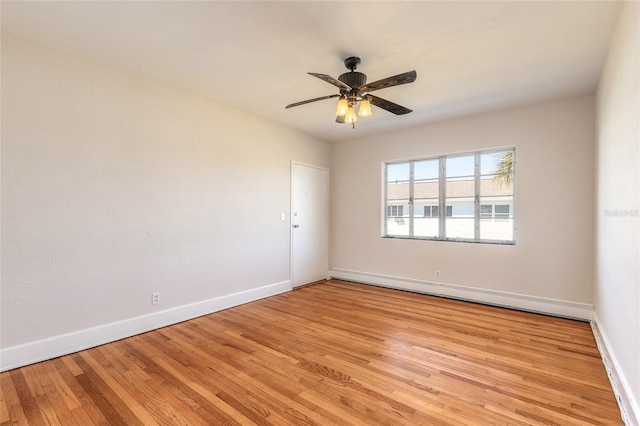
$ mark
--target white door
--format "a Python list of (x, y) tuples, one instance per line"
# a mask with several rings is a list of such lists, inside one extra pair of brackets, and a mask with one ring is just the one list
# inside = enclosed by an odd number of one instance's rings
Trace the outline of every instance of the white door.
[(295, 287), (327, 278), (328, 270), (329, 207), (329, 173), (327, 169), (294, 163), (292, 163), (292, 231), (291, 270), (293, 287)]

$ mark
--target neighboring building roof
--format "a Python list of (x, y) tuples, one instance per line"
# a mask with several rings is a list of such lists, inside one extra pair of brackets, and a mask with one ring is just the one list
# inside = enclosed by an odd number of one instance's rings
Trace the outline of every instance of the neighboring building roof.
[[(458, 180), (446, 182), (446, 194), (447, 198), (453, 198), (474, 197), (474, 180)], [(414, 184), (414, 199), (438, 199), (439, 195), (438, 182), (418, 182)], [(482, 179), (480, 191), (481, 196), (508, 196), (513, 194), (511, 187), (506, 189), (496, 187), (492, 179)], [(387, 187), (387, 196), (389, 200), (400, 200), (409, 198), (409, 183), (389, 183)]]

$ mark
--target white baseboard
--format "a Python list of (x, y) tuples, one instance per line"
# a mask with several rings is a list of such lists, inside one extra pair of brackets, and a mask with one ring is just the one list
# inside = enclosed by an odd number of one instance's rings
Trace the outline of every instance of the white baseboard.
[(83, 350), (170, 325), (267, 297), (286, 292), (291, 290), (291, 281), (285, 281), (245, 291), (193, 303), (116, 322), (110, 323), (7, 348), (1, 348), (0, 353), (0, 371), (4, 371)]
[(611, 346), (603, 330), (599, 324), (597, 313), (594, 313), (594, 318), (591, 322), (593, 333), (613, 390), (617, 401), (621, 411), (622, 418), (626, 426), (635, 426), (640, 425), (640, 408), (637, 401), (632, 396), (631, 388), (622, 370), (619, 365), (615, 352), (611, 350)]
[(493, 290), (452, 284), (392, 276), (337, 268), (333, 268), (330, 272), (331, 277), (338, 279), (398, 289), (480, 303), (544, 314), (588, 321), (592, 320), (593, 308), (592, 304), (574, 302)]

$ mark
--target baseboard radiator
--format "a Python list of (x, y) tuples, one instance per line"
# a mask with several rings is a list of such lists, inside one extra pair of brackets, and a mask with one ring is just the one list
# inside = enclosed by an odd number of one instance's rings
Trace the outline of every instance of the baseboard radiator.
[(640, 408), (635, 404), (627, 391), (629, 387), (623, 375), (613, 354), (609, 349), (610, 346), (606, 337), (601, 331), (601, 328), (598, 323), (598, 318), (594, 314), (594, 318), (591, 322), (591, 327), (610, 382), (615, 396), (621, 411), (621, 416), (626, 426), (640, 426)]
[(345, 269), (334, 268), (329, 271), (332, 278), (361, 283), (409, 291), (431, 295), (456, 299), (526, 311), (586, 321), (591, 321), (593, 312), (593, 305), (550, 298), (540, 297), (453, 284), (386, 275)]

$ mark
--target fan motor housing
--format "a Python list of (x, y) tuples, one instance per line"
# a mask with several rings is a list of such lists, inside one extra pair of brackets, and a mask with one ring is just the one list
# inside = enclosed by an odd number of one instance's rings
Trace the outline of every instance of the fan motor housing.
[(343, 74), (338, 77), (338, 80), (344, 83), (353, 88), (357, 88), (362, 86), (366, 84), (367, 80), (367, 76), (364, 74), (356, 71), (352, 71)]

